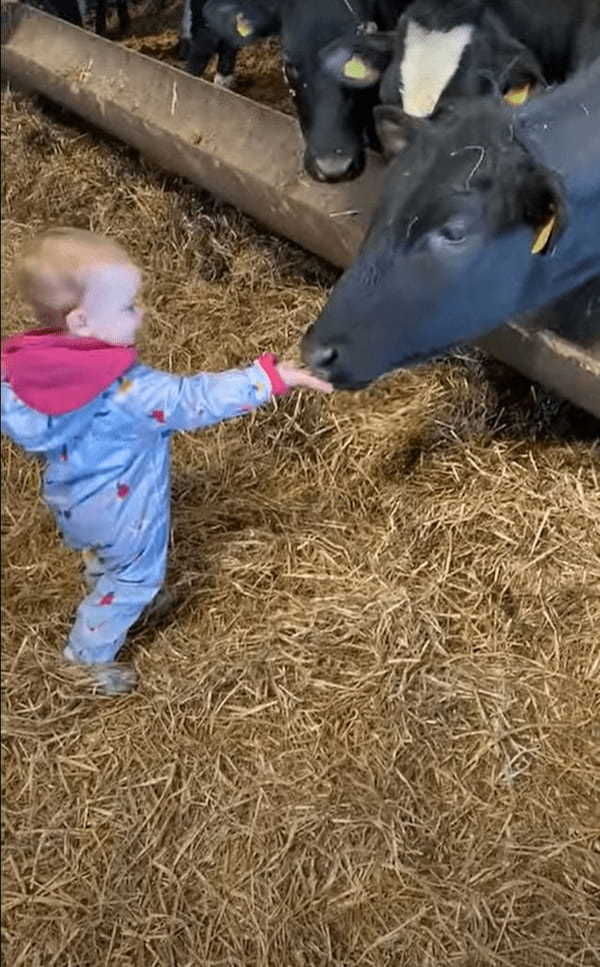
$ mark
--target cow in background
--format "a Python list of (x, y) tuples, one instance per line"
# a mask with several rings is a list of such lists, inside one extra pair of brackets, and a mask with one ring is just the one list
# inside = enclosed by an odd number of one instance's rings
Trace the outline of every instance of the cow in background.
[(305, 143), (304, 167), (314, 180), (333, 182), (356, 178), (365, 167), (365, 145), (375, 143), (372, 109), (377, 99), (376, 92), (344, 89), (322, 69), (319, 53), (332, 41), (345, 33), (361, 36), (379, 28), (391, 29), (406, 4), (404, 0), (209, 0), (204, 6), (205, 21), (224, 42), (238, 48), (250, 45), (267, 36), (279, 35), (282, 49), (284, 76), (294, 100)]

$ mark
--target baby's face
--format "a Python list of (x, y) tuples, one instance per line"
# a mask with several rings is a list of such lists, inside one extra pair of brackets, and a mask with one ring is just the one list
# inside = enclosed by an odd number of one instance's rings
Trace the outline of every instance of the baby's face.
[(141, 282), (141, 275), (138, 269), (130, 264), (99, 266), (91, 272), (82, 303), (86, 316), (88, 335), (108, 343), (118, 345), (132, 345), (143, 320), (143, 312), (136, 302)]

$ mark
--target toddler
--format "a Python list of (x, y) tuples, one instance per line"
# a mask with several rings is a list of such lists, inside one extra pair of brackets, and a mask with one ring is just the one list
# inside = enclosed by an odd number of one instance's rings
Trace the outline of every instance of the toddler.
[(133, 344), (142, 323), (142, 311), (136, 303), (141, 273), (123, 248), (108, 238), (81, 230), (62, 228), (47, 231), (26, 245), (17, 266), (19, 286), (43, 327), (12, 336), (2, 344), (2, 430), (27, 451), (45, 456), (44, 495), (67, 545), (83, 552), (88, 593), (79, 606), (64, 654), (69, 660), (88, 666), (94, 680), (106, 695), (129, 691), (136, 682), (132, 667), (114, 661), (131, 626), (152, 604), (156, 608), (165, 576), (169, 534), (170, 472), (169, 447), (172, 431), (202, 428), (248, 412), (295, 386), (330, 392), (331, 386), (289, 363), (279, 363), (271, 353), (260, 356), (249, 368), (179, 377), (141, 364)]

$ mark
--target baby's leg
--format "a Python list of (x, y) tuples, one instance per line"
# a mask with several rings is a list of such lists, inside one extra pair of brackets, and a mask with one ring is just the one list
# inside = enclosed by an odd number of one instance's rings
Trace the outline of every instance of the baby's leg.
[[(163, 587), (158, 592), (151, 602), (144, 607), (139, 619), (141, 623), (148, 624), (160, 620), (173, 606), (176, 600), (174, 593)], [(105, 572), (105, 566), (102, 558), (95, 549), (90, 548), (83, 552), (84, 580), (87, 591), (91, 592), (95, 589), (98, 582)]]
[[(129, 558), (121, 559), (113, 553), (94, 562), (88, 552), (85, 562), (88, 579), (96, 582), (80, 605), (64, 656), (83, 665), (95, 666), (94, 677), (110, 694), (131, 689), (134, 675), (132, 668), (114, 662), (129, 630), (159, 592), (164, 579), (166, 565), (167, 543), (163, 527), (157, 527), (150, 542)], [(119, 687), (119, 678), (123, 686), (130, 682), (128, 687)], [(105, 570), (98, 572), (97, 564)]]

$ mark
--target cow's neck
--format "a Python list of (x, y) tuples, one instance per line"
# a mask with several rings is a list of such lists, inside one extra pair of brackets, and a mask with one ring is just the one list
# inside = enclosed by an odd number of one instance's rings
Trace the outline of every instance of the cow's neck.
[(529, 302), (534, 309), (539, 296), (539, 305), (553, 300), (599, 276), (600, 270), (600, 58), (588, 71), (528, 105), (520, 114), (515, 124), (515, 135), (536, 161), (559, 176), (564, 186), (564, 200), (567, 216), (567, 224), (549, 255), (535, 256), (535, 273), (538, 289), (538, 297), (534, 292)]
[(593, 65), (553, 91), (531, 102), (520, 112), (515, 124), (515, 136), (539, 163), (559, 175), (565, 187), (568, 202), (576, 206), (580, 203), (592, 203), (595, 198), (600, 205), (600, 57)]

